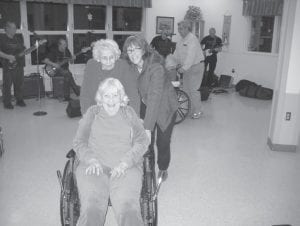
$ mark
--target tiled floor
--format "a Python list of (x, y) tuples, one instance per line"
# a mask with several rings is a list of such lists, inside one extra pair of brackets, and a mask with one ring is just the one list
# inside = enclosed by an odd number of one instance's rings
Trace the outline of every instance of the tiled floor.
[[(263, 101), (245, 98), (233, 93), (229, 94), (212, 95), (203, 107), (205, 114), (200, 120), (187, 120), (175, 127), (172, 143), (172, 158), (169, 170), (169, 178), (162, 186), (159, 196), (159, 226), (269, 226), (279, 224), (290, 224), (294, 226), (300, 226), (300, 157), (298, 152), (294, 153), (276, 152), (270, 151), (266, 144), (271, 105), (271, 101)], [(24, 108), (16, 107), (13, 111), (5, 110), (0, 105), (0, 124), (4, 130), (6, 152), (0, 161), (0, 226), (56, 226), (60, 225), (59, 214), (59, 194), (60, 190), (56, 175), (56, 169), (62, 169), (65, 163), (65, 154), (71, 147), (71, 142), (77, 127), (77, 119), (68, 119), (65, 113), (66, 103), (51, 99), (43, 99), (41, 109), (48, 112), (47, 116), (35, 117), (32, 113), (40, 109), (37, 101), (33, 99), (26, 102), (28, 106)], [(107, 226), (115, 226), (112, 210), (108, 212)]]

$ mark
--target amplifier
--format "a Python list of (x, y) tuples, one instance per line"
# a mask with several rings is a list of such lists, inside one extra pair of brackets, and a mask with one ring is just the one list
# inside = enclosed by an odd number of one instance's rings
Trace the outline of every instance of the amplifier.
[(231, 88), (233, 81), (233, 77), (228, 75), (221, 75), (219, 81), (219, 86), (223, 88)]
[(37, 73), (33, 73), (28, 76), (24, 76), (23, 91), (23, 97), (24, 99), (35, 98), (39, 97), (39, 89), (40, 91), (40, 97), (45, 97), (45, 89), (43, 81), (43, 78)]

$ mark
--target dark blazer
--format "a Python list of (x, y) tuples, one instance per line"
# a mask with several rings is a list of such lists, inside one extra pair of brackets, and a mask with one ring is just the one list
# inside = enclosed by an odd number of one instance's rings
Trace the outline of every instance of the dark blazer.
[(145, 59), (142, 72), (138, 78), (138, 89), (142, 100), (147, 107), (144, 120), (144, 125), (145, 129), (153, 131), (156, 122), (163, 132), (170, 123), (173, 115), (177, 110), (179, 106), (177, 98), (176, 92), (172, 84), (170, 79), (165, 75), (165, 70), (161, 63), (161, 57), (155, 54), (153, 54)]

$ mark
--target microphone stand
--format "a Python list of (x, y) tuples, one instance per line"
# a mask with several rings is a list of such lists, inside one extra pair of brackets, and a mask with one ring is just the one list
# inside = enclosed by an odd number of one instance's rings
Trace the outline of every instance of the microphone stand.
[(37, 48), (36, 51), (37, 49), (37, 70), (38, 80), (37, 78), (38, 86), (38, 93), (39, 107), (39, 111), (34, 112), (33, 115), (38, 116), (42, 116), (47, 115), (47, 112), (43, 111), (41, 111), (41, 94), (40, 79), (42, 78), (40, 74), (39, 65), (39, 42), (37, 38), (36, 40), (36, 44), (35, 44)]

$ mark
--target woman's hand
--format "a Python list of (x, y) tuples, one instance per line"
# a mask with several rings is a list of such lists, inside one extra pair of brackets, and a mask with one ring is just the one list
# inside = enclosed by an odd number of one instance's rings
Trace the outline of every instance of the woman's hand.
[(123, 162), (120, 163), (120, 164), (111, 171), (111, 176), (112, 178), (117, 177), (117, 178), (125, 174), (125, 172), (128, 168), (128, 167), (127, 163)]
[(85, 170), (86, 175), (90, 175), (95, 174), (99, 176), (99, 175), (103, 173), (103, 169), (101, 165), (97, 159), (90, 159), (88, 162), (89, 166), (87, 167), (86, 172)]

